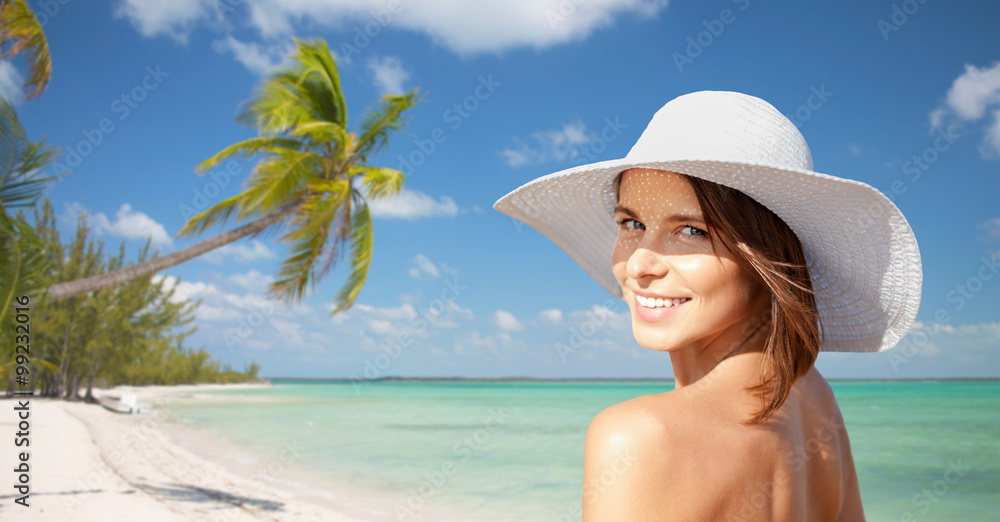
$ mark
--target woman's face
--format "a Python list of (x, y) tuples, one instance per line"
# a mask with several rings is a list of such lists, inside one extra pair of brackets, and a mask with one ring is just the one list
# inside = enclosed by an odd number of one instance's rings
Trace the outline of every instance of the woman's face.
[(615, 217), (619, 227), (613, 255), (613, 271), (620, 285), (631, 312), (634, 336), (639, 344), (653, 350), (672, 351), (692, 346), (697, 354), (708, 348), (730, 351), (738, 346), (749, 332), (746, 327), (750, 319), (757, 317), (768, 307), (769, 293), (739, 266), (733, 254), (720, 242), (716, 243), (718, 257), (713, 251), (694, 188), (680, 175), (669, 171), (646, 169), (629, 169), (623, 174)]

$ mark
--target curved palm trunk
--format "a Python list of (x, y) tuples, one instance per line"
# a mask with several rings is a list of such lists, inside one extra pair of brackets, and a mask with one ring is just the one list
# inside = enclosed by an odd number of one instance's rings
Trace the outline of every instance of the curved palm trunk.
[(168, 255), (151, 259), (142, 263), (129, 266), (93, 277), (51, 285), (48, 290), (49, 297), (54, 301), (103, 289), (166, 269), (252, 234), (257, 233), (270, 226), (281, 221), (295, 213), (302, 204), (289, 204), (283, 209), (234, 229), (215, 236)]

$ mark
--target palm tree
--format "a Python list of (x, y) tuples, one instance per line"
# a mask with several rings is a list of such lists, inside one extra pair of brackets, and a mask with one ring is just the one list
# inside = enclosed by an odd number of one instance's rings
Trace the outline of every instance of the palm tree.
[[(58, 148), (51, 148), (45, 145), (43, 140), (37, 144), (30, 141), (11, 103), (0, 96), (0, 328), (0, 338), (6, 346), (6, 335), (14, 331), (12, 307), (24, 295), (37, 296), (45, 291), (46, 256), (40, 239), (22, 214), (7, 213), (9, 209), (20, 207), (32, 207), (48, 183), (59, 176), (41, 176), (42, 172), (58, 152)], [(37, 97), (48, 84), (51, 74), (51, 60), (47, 41), (38, 19), (24, 0), (0, 0), (0, 59), (10, 59), (24, 52), (28, 53), (29, 76), (24, 84), (26, 100)], [(0, 373), (4, 372), (14, 359), (8, 353), (8, 357), (0, 356)]]
[[(31, 306), (35, 305), (47, 286), (44, 275), (48, 265), (45, 247), (35, 230), (20, 212), (14, 214), (11, 209), (33, 207), (46, 186), (55, 176), (41, 176), (42, 172), (58, 152), (58, 148), (51, 148), (42, 141), (35, 143), (30, 141), (13, 108), (4, 98), (0, 96), (0, 344), (4, 344), (14, 330), (14, 307), (26, 305), (19, 298), (28, 295), (33, 299)], [(0, 355), (0, 374), (14, 360), (12, 352)]]
[(91, 278), (53, 285), (48, 293), (55, 300), (92, 291), (162, 270), (244, 237), (256, 235), (278, 223), (288, 230), (279, 239), (292, 247), (268, 293), (292, 301), (301, 299), (305, 292), (332, 269), (350, 242), (351, 266), (347, 282), (336, 295), (334, 314), (351, 307), (366, 279), (372, 256), (372, 217), (366, 199), (380, 199), (398, 194), (404, 183), (403, 172), (365, 163), (386, 145), (389, 133), (403, 128), (404, 112), (419, 102), (416, 88), (403, 95), (384, 95), (375, 109), (366, 114), (356, 132), (347, 132), (347, 113), (336, 64), (325, 41), (318, 39), (306, 42), (295, 39), (297, 46), (292, 65), (270, 75), (261, 88), (242, 107), (235, 121), (258, 130), (259, 136), (229, 146), (195, 168), (202, 175), (227, 158), (261, 156), (242, 192), (191, 217), (177, 236), (183, 237), (199, 234), (211, 226), (224, 224), (235, 214), (236, 221), (251, 220), (241, 226), (162, 257)]
[(24, 98), (29, 99), (37, 97), (48, 84), (51, 74), (51, 60), (47, 41), (37, 17), (24, 0), (0, 0), (0, 59), (11, 58), (27, 50), (29, 75), (23, 87), (28, 91)]

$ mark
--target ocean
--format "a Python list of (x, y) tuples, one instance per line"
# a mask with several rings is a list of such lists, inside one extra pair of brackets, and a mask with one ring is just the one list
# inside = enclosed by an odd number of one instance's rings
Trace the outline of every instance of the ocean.
[[(189, 443), (249, 472), (257, 481), (310, 490), (312, 496), (361, 514), (388, 520), (580, 521), (584, 438), (590, 422), (601, 409), (636, 396), (670, 391), (673, 381), (491, 381), (312, 382), (275, 381), (272, 388), (205, 392), (165, 407), (173, 421), (225, 443), (225, 447)], [(831, 381), (850, 437), (866, 514), (868, 521), (1000, 521), (1000, 381)]]

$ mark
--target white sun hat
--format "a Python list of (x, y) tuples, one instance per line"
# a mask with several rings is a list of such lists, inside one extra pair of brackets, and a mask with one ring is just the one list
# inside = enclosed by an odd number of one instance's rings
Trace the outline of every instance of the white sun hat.
[(921, 260), (915, 236), (900, 210), (881, 192), (865, 183), (814, 172), (810, 150), (799, 130), (774, 107), (759, 98), (735, 92), (703, 91), (682, 95), (661, 107), (625, 158), (593, 163), (556, 172), (526, 183), (499, 199), (492, 207), (534, 228), (569, 254), (595, 281), (620, 300), (623, 292), (612, 271), (612, 254), (616, 238), (614, 178), (625, 169), (641, 167), (682, 173), (734, 188), (753, 198), (779, 216), (801, 240), (816, 299), (822, 332), (821, 351), (876, 352), (890, 349), (909, 331), (915, 320), (921, 297), (922, 277)]

